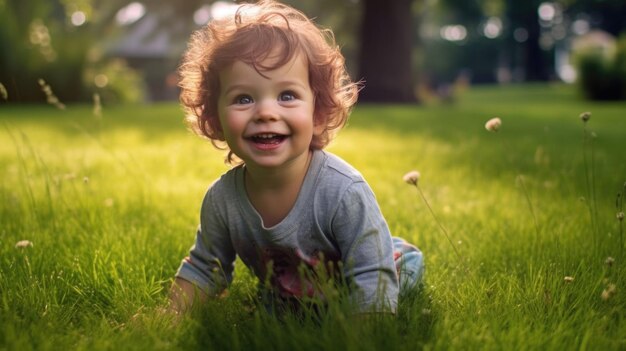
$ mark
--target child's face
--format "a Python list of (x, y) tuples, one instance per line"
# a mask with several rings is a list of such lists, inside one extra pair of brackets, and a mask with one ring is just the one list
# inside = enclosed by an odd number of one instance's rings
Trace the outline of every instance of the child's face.
[(218, 100), (218, 113), (223, 137), (232, 151), (249, 166), (268, 167), (282, 167), (298, 161), (307, 162), (309, 147), (314, 133), (321, 133), (321, 128), (314, 125), (314, 96), (309, 84), (308, 65), (301, 55), (296, 55), (291, 61), (275, 70), (262, 72), (263, 76), (251, 66), (240, 61), (236, 61), (230, 66), (220, 72), (220, 94)]

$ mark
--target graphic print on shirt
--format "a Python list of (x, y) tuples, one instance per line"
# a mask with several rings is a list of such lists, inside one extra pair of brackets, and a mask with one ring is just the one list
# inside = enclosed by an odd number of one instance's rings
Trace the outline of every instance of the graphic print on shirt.
[(323, 294), (320, 290), (320, 274), (324, 274), (332, 277), (336, 274), (338, 258), (324, 257), (323, 254), (316, 253), (308, 255), (303, 252), (298, 248), (285, 248), (276, 247), (260, 249), (260, 258), (262, 273), (260, 278), (270, 283), (273, 288), (283, 297), (293, 297), (324, 298)]

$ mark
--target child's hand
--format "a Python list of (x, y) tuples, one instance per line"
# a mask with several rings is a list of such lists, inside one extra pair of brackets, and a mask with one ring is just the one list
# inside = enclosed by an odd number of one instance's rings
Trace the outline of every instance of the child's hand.
[(167, 310), (169, 312), (177, 315), (186, 312), (199, 303), (203, 304), (207, 299), (207, 295), (196, 287), (195, 285), (188, 281), (180, 278), (176, 278), (170, 290), (170, 301)]

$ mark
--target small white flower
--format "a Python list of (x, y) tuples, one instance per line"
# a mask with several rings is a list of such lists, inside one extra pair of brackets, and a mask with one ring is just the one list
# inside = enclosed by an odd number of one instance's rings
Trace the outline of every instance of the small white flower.
[(502, 122), (500, 118), (496, 117), (487, 121), (485, 125), (486, 130), (490, 131), (491, 132), (496, 132), (500, 129)]
[(601, 296), (601, 298), (605, 301), (611, 298), (616, 292), (616, 285), (611, 283), (607, 285), (607, 287), (602, 291)]
[(623, 221), (624, 217), (624, 212), (619, 212), (616, 214), (616, 218), (620, 221)]
[(615, 284), (611, 283), (609, 283), (606, 288), (607, 290), (610, 294), (614, 294), (616, 292), (616, 288)]
[(584, 112), (579, 115), (579, 118), (585, 123), (590, 119), (591, 113), (592, 112)]
[(614, 263), (615, 262), (614, 258), (609, 256), (609, 257), (606, 258), (605, 263), (607, 266), (611, 267)]
[(403, 181), (409, 184), (413, 185), (417, 185), (418, 182), (420, 177), (420, 173), (418, 171), (414, 170), (412, 170), (404, 175), (403, 177)]
[(565, 276), (564, 278), (564, 282), (566, 283), (570, 283), (574, 281), (574, 277), (570, 276)]
[(33, 243), (31, 241), (27, 240), (20, 240), (22, 241), (18, 241), (15, 245), (15, 248), (21, 248), (32, 247), (33, 245)]

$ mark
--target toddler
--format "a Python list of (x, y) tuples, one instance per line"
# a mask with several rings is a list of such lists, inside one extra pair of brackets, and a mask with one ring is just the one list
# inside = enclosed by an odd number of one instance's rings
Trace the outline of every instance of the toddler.
[(422, 254), (417, 248), (398, 238), (392, 238), (373, 193), (359, 172), (338, 157), (322, 150), (346, 123), (351, 107), (357, 100), (358, 87), (348, 77), (342, 56), (330, 31), (320, 29), (302, 13), (288, 6), (270, 1), (242, 6), (232, 18), (214, 20), (192, 36), (181, 66), (181, 101), (192, 129), (218, 147), (229, 150), (228, 161), (237, 165), (210, 186), (203, 200), (195, 243), (177, 271), (170, 298), (175, 311), (184, 311), (193, 303), (221, 294), (233, 279), (234, 262), (237, 256), (262, 282), (260, 289), (273, 301), (291, 302), (311, 298), (326, 299), (317, 279), (320, 267), (348, 288), (350, 298), (360, 312), (395, 312), (399, 291), (413, 288), (421, 278), (423, 267)]

